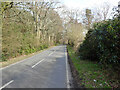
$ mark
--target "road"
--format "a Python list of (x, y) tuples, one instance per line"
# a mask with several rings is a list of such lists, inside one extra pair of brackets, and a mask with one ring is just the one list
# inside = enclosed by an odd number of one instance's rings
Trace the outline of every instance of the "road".
[(61, 46), (56, 46), (47, 50), (44, 51), (29, 58), (23, 60), (14, 64), (13, 64), (1, 69), (2, 73), (2, 85), (0, 89), (5, 88), (70, 88), (70, 84), (69, 84), (72, 79), (70, 70), (69, 65), (67, 61), (67, 57), (66, 46), (64, 45), (59, 45)]

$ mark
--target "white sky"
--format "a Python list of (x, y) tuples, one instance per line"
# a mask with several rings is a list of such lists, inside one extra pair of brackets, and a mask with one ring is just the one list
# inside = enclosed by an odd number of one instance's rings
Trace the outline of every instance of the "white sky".
[(69, 8), (80, 8), (78, 9), (88, 8), (97, 7), (95, 6), (100, 5), (104, 2), (108, 2), (113, 6), (117, 6), (119, 1), (120, 1), (120, 0), (60, 0)]

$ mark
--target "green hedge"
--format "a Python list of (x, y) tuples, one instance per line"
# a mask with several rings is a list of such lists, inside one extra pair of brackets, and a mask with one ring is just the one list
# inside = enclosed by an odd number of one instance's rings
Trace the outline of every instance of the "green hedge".
[(111, 65), (109, 64), (113, 65), (120, 64), (120, 18), (118, 17), (113, 19), (112, 20), (104, 21), (94, 24), (93, 28), (89, 30), (84, 41), (80, 46), (79, 50), (79, 54), (82, 59), (86, 59), (94, 61), (99, 61), (97, 62), (107, 65)]

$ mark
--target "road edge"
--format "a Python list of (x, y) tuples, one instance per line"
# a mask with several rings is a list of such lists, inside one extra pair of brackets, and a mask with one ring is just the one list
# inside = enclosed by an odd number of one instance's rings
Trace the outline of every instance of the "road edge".
[(65, 51), (66, 63), (66, 72), (67, 84), (67, 88), (74, 88), (73, 81), (73, 79), (71, 69), (69, 62), (68, 53), (67, 48), (67, 44), (65, 47)]
[[(31, 54), (27, 55), (29, 57), (26, 57), (23, 59), (17, 61), (13, 63), (9, 64), (5, 66), (0, 67), (0, 70), (2, 70), (9, 67), (22, 62), (28, 58), (29, 58), (40, 53), (42, 53), (42, 52), (52, 48), (56, 46), (52, 46), (48, 48), (34, 53), (35, 54), (31, 53), (34, 55), (30, 56), (29, 55)], [(2, 63), (2, 62), (1, 61), (1, 63)]]

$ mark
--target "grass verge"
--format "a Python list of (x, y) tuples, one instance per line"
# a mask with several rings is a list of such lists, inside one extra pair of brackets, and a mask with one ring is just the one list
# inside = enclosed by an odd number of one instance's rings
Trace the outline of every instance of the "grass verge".
[(107, 70), (105, 70), (98, 64), (97, 63), (86, 60), (81, 60), (77, 54), (76, 54), (72, 48), (73, 47), (68, 46), (67, 49), (68, 49), (68, 53), (70, 58), (71, 61), (72, 59), (72, 62), (79, 75), (79, 82), (77, 83), (82, 84), (79, 86), (84, 86), (86, 88), (106, 88), (119, 87), (119, 81), (117, 81), (114, 79), (107, 77), (107, 74), (111, 73)]
[(48, 48), (47, 48), (43, 50), (36, 52), (35, 52), (31, 54), (18, 56), (19, 57), (12, 58), (6, 61), (0, 62), (0, 68), (4, 67), (17, 62), (22, 60), (33, 56), (37, 54), (50, 48), (55, 47), (53, 46)]

